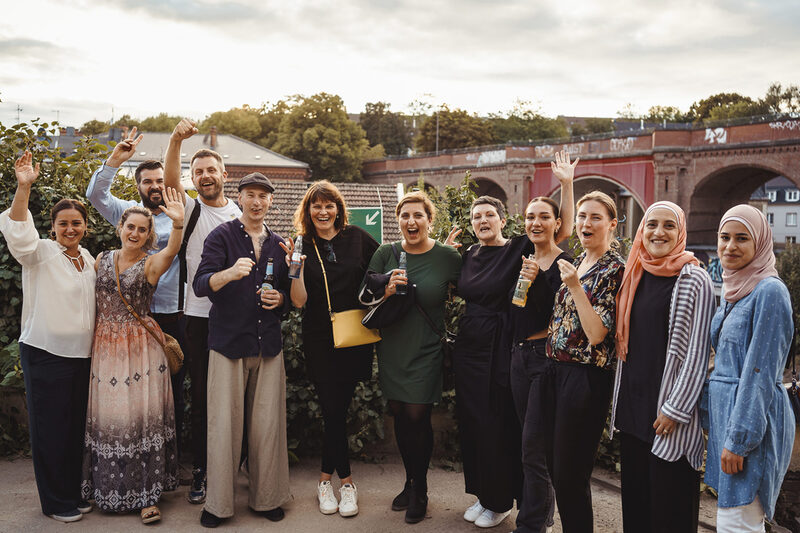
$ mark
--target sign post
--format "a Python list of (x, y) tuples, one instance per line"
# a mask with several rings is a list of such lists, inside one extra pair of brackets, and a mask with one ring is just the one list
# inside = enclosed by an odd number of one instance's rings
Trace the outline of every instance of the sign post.
[(349, 209), (349, 223), (359, 227), (368, 232), (379, 244), (382, 243), (383, 227), (383, 211), (381, 207), (353, 207)]

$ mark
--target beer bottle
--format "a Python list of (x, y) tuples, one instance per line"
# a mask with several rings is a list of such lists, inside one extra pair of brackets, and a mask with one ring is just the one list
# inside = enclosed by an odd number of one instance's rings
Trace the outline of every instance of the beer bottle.
[(274, 273), (273, 258), (269, 257), (267, 265), (266, 272), (261, 288), (262, 292), (265, 291), (274, 289), (275, 285), (275, 278)]
[(302, 243), (302, 235), (298, 235), (295, 241), (294, 245), (294, 249), (291, 258), (289, 269), (288, 277), (292, 279), (297, 279), (300, 277), (301, 267)]
[[(520, 275), (516, 284), (512, 298), (512, 304), (519, 307), (525, 307), (527, 301), (528, 291), (532, 281), (525, 279), (520, 273)], [(534, 259), (531, 254), (528, 259)]]

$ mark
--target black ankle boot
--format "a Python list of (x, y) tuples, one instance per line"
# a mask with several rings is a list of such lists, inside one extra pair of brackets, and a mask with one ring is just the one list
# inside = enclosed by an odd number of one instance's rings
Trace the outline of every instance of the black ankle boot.
[(411, 524), (420, 522), (425, 518), (428, 500), (427, 495), (427, 487), (426, 483), (419, 483), (412, 479), (409, 483), (408, 507), (406, 511), (405, 522)]
[(391, 507), (393, 511), (399, 511), (406, 510), (409, 505), (409, 501), (410, 481), (407, 480), (401, 493), (400, 493), (393, 499)]

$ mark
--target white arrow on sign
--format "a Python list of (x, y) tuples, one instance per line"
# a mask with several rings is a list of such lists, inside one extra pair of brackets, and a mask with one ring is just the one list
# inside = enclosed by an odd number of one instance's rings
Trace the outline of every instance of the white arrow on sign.
[(375, 225), (377, 222), (377, 218), (379, 214), (377, 211), (371, 215), (366, 215), (365, 220), (366, 225)]

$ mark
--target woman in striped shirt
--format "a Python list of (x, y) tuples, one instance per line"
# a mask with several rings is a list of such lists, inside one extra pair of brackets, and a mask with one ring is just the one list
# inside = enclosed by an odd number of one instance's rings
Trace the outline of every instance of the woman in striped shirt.
[(698, 403), (707, 371), (709, 355), (709, 329), (714, 310), (714, 297), (711, 279), (691, 252), (685, 250), (687, 235), (684, 212), (675, 204), (663, 201), (655, 203), (648, 208), (638, 229), (627, 263), (617, 302), (617, 353), (619, 361), (616, 371), (611, 426), (620, 431), (621, 447), (623, 525), (625, 531), (678, 532), (696, 532), (698, 525), (700, 468), (703, 462), (704, 441), (699, 418)]

